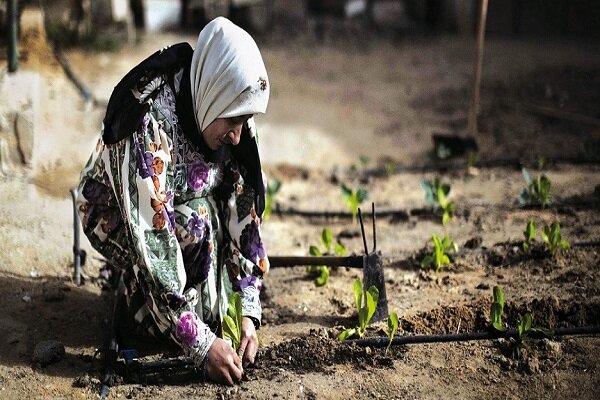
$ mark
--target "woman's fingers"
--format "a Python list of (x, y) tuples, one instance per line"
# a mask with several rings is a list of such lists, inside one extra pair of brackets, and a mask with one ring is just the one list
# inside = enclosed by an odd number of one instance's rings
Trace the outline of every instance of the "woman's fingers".
[(241, 380), (243, 371), (241, 359), (235, 352), (230, 344), (219, 338), (217, 338), (209, 350), (208, 359), (207, 371), (210, 379), (227, 384), (231, 385)]
[(242, 365), (245, 367), (254, 364), (255, 360), (255, 357), (258, 349), (258, 345), (256, 340), (249, 340), (244, 352), (242, 361)]
[(248, 337), (244, 335), (243, 334), (238, 348), (238, 352), (237, 353), (240, 358), (244, 355), (245, 351), (248, 341)]
[(241, 380), (243, 372), (243, 368), (241, 359), (238, 355), (233, 352), (232, 354), (233, 360), (233, 371), (237, 381)]

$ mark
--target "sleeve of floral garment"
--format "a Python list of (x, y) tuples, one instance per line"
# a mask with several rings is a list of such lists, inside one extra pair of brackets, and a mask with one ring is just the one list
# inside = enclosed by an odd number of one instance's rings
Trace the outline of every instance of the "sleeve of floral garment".
[(170, 138), (165, 131), (169, 126), (152, 107), (145, 116), (137, 132), (128, 143), (129, 149), (124, 150), (125, 157), (119, 170), (128, 169), (128, 174), (121, 174), (122, 209), (128, 222), (137, 257), (136, 266), (136, 276), (141, 286), (147, 293), (148, 308), (159, 329), (179, 343), (187, 354), (195, 359), (198, 364), (202, 362), (216, 337), (195, 312), (198, 295), (194, 288), (185, 291), (186, 275), (180, 246), (175, 233), (175, 223), (173, 207), (173, 187), (172, 144)]
[(254, 318), (260, 323), (262, 312), (259, 296), (262, 285), (262, 279), (269, 269), (269, 261), (260, 235), (260, 219), (256, 214), (254, 202), (254, 191), (250, 185), (245, 184), (241, 173), (233, 172), (239, 178), (234, 184), (233, 192), (228, 202), (228, 222), (227, 226), (231, 237), (231, 257), (226, 258), (227, 270), (235, 288), (241, 292), (242, 302), (242, 315)]

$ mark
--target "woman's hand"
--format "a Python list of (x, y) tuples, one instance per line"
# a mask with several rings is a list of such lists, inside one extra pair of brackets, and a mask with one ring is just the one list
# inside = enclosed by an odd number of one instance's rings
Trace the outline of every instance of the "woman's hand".
[(254, 364), (256, 354), (258, 350), (258, 341), (255, 327), (253, 321), (247, 317), (243, 317), (242, 322), (242, 335), (238, 352), (239, 357), (242, 359), (242, 363), (245, 368), (248, 365)]
[(229, 343), (221, 338), (217, 338), (211, 346), (207, 355), (207, 373), (209, 378), (213, 381), (231, 385), (241, 380), (243, 372), (242, 362), (240, 358)]

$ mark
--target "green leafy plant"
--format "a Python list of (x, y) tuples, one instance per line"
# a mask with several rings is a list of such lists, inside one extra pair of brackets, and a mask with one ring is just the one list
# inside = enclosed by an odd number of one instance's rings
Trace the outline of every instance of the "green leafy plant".
[(570, 243), (566, 239), (562, 239), (562, 236), (560, 232), (560, 225), (556, 222), (550, 225), (552, 226), (545, 225), (541, 234), (544, 242), (546, 251), (551, 255), (554, 256), (556, 252), (560, 249), (570, 249)]
[(389, 341), (388, 345), (385, 351), (387, 355), (387, 353), (392, 343), (392, 341), (398, 329), (399, 324), (399, 320), (398, 316), (396, 312), (392, 312), (388, 317), (387, 322), (387, 330)]
[(451, 265), (451, 260), (450, 255), (447, 253), (451, 250), (458, 251), (458, 245), (450, 240), (446, 234), (442, 240), (437, 235), (433, 234), (432, 237), (433, 246), (432, 253), (424, 257), (420, 264), (423, 269), (432, 266), (437, 273), (442, 267), (444, 265)]
[[(332, 231), (328, 228), (324, 228), (320, 237), (322, 248), (312, 244), (309, 249), (309, 253), (314, 256), (322, 256), (334, 253), (335, 255), (342, 256), (346, 254), (346, 248), (341, 243), (337, 242), (334, 245)], [(318, 266), (308, 266), (306, 270), (310, 277), (314, 277), (316, 286), (324, 286), (327, 282), (330, 275), (330, 271), (328, 267), (324, 265)]]
[(232, 347), (237, 351), (241, 341), (242, 323), (242, 307), (241, 298), (238, 292), (234, 292), (230, 297), (227, 313), (223, 319), (223, 335), (232, 342)]
[(543, 169), (546, 165), (546, 163), (547, 161), (545, 156), (541, 155), (540, 154), (537, 158), (537, 167), (539, 170)]
[(503, 291), (501, 287), (497, 285), (493, 287), (492, 302), (490, 314), (490, 318), (492, 323), (492, 328), (498, 331), (502, 332), (507, 331), (503, 323), (504, 303), (504, 296)]
[(448, 195), (450, 191), (450, 185), (441, 183), (438, 177), (435, 177), (433, 181), (429, 181), (425, 180), (421, 181), (421, 186), (425, 192), (425, 199), (426, 203), (434, 207), (435, 211), (442, 211), (442, 224), (445, 226), (453, 216), (456, 208), (456, 206), (454, 202), (448, 200)]
[(379, 295), (378, 289), (374, 286), (371, 286), (364, 294), (362, 282), (357, 278), (354, 283), (354, 298), (356, 307), (358, 314), (359, 323), (356, 327), (347, 329), (340, 333), (338, 339), (341, 341), (354, 337), (362, 338), (364, 335), (371, 319), (375, 312)]
[(524, 238), (524, 240), (522, 244), (522, 247), (525, 252), (529, 251), (532, 245), (532, 244), (535, 240), (536, 232), (536, 228), (534, 223), (531, 219), (527, 223), (525, 231), (523, 232)]
[(271, 216), (272, 208), (276, 194), (278, 193), (281, 187), (281, 182), (278, 180), (274, 180), (269, 182), (267, 186), (267, 190), (265, 196), (265, 207), (263, 215), (263, 220), (265, 221)]
[(530, 334), (534, 333), (538, 333), (546, 337), (553, 337), (553, 331), (549, 329), (536, 326), (533, 325), (533, 316), (527, 311), (517, 324), (517, 330), (518, 336), (517, 341), (515, 345), (514, 351), (514, 355), (519, 359), (521, 355), (521, 348), (524, 342), (524, 341), (528, 339)]
[(368, 156), (364, 155), (360, 155), (359, 159), (361, 166), (363, 169), (368, 167), (371, 161), (371, 158)]
[(350, 210), (352, 214), (352, 219), (353, 223), (356, 223), (356, 217), (358, 213), (358, 209), (360, 205), (368, 198), (368, 192), (365, 188), (360, 188), (356, 190), (351, 189), (345, 185), (341, 186), (342, 195), (343, 199), (347, 206)]
[(543, 210), (549, 202), (549, 198), (551, 183), (549, 179), (544, 175), (540, 175), (534, 180), (532, 180), (527, 170), (523, 167), (522, 174), (526, 183), (527, 187), (522, 189), (519, 195), (519, 204), (522, 206), (539, 204)]

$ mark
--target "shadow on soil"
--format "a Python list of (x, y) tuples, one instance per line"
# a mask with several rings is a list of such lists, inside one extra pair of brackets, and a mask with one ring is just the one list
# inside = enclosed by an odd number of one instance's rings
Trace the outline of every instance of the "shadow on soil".
[[(104, 320), (108, 316), (109, 304), (107, 296), (92, 292), (90, 288), (77, 287), (67, 280), (56, 278), (30, 278), (14, 275), (0, 274), (0, 281), (0, 307), (3, 311), (0, 317), (0, 355), (0, 364), (10, 367), (19, 366), (32, 366), (44, 374), (60, 376), (75, 376), (88, 369), (94, 353), (94, 349), (101, 346), (104, 335)], [(61, 361), (41, 369), (31, 361), (36, 344), (45, 340), (55, 340), (65, 345), (66, 355)]]

